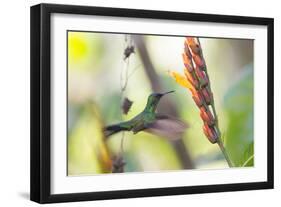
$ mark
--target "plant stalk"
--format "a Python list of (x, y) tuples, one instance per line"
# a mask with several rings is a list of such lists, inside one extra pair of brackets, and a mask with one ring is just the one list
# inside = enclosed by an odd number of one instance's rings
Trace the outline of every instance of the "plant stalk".
[(219, 128), (218, 119), (216, 111), (214, 101), (211, 105), (213, 112), (215, 120), (215, 124), (216, 126), (218, 138), (217, 143), (219, 145), (220, 149), (222, 152), (227, 162), (229, 167), (233, 167), (233, 164), (227, 153), (225, 148), (223, 144), (223, 141), (221, 139), (221, 133)]
[(229, 157), (223, 144), (221, 138), (219, 138), (217, 142), (218, 146), (219, 144), (220, 149), (222, 152), (228, 164), (228, 165), (230, 168), (233, 167), (233, 164)]
[[(225, 148), (221, 139), (221, 133), (219, 128), (218, 119), (215, 106), (214, 99), (211, 104), (212, 110), (214, 115), (215, 123), (217, 131), (218, 138), (217, 143), (219, 145), (220, 149), (222, 152), (224, 156), (226, 161), (227, 161), (228, 165), (230, 168), (233, 167), (233, 164), (227, 153)], [(210, 80), (207, 70), (206, 69), (205, 73), (207, 77), (208, 80)], [(211, 84), (210, 82), (212, 81), (209, 81), (209, 87), (211, 90)], [(201, 49), (201, 45), (199, 40), (197, 37), (198, 42), (200, 46)], [(203, 54), (202, 55), (203, 57)]]

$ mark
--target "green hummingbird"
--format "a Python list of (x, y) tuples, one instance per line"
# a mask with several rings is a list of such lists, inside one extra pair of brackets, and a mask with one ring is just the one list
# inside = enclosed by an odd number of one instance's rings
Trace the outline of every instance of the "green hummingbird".
[(179, 139), (187, 128), (187, 124), (173, 117), (166, 115), (156, 113), (157, 106), (160, 100), (164, 95), (174, 92), (175, 91), (170, 91), (163, 93), (154, 93), (150, 94), (147, 100), (147, 103), (143, 111), (130, 120), (116, 124), (108, 126), (104, 128), (105, 135), (107, 138), (112, 135), (121, 131), (131, 131), (135, 134), (141, 131), (143, 131), (158, 135), (158, 136), (167, 138), (171, 140)]

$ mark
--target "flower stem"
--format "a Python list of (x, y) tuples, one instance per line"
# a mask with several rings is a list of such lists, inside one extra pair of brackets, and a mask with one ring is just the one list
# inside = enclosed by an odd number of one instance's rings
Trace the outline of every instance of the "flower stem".
[[(203, 130), (205, 134), (211, 143), (217, 143), (219, 146), (227, 162), (229, 167), (233, 167), (233, 164), (228, 155), (224, 146), (221, 138), (221, 134), (218, 121), (218, 117), (216, 111), (214, 99), (211, 89), (211, 84), (202, 50), (201, 44), (199, 38), (187, 38), (187, 47), (185, 44), (184, 61), (185, 65), (187, 74), (189, 74), (193, 79), (194, 75), (200, 83), (201, 88), (194, 86), (194, 80), (191, 84), (196, 88), (193, 90), (197, 90), (197, 93), (203, 93), (203, 91), (200, 91), (202, 88), (206, 90), (207, 88), (207, 92), (203, 94), (205, 100), (201, 101), (203, 102), (204, 110), (209, 112), (210, 108), (208, 107), (210, 106), (212, 110), (212, 114), (215, 121), (214, 126), (213, 123), (210, 129), (209, 120), (202, 117), (204, 124)], [(206, 85), (202, 85), (200, 80), (207, 80)], [(207, 134), (205, 131), (205, 123), (207, 123)], [(197, 73), (196, 72), (197, 68), (201, 69)], [(203, 77), (205, 73), (206, 78)], [(211, 130), (211, 136), (210, 134), (210, 130)], [(202, 71), (204, 71), (203, 73), (202, 75)], [(194, 72), (195, 69), (195, 74)]]
[(227, 162), (229, 167), (233, 167), (233, 164), (229, 157), (223, 144), (221, 138), (219, 138), (217, 142), (217, 143), (219, 146)]
[(211, 104), (212, 108), (215, 118), (216, 123), (215, 123), (216, 125), (218, 138), (217, 143), (219, 146), (227, 162), (229, 167), (233, 167), (233, 164), (227, 153), (225, 148), (223, 144), (223, 141), (221, 139), (221, 135), (218, 123), (218, 119), (217, 114), (216, 112), (214, 103)]

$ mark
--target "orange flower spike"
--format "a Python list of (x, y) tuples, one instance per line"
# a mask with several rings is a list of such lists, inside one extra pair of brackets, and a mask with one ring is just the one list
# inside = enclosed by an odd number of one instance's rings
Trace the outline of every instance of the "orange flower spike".
[(205, 123), (203, 126), (203, 131), (206, 136), (210, 142), (214, 144), (215, 143), (216, 143), (218, 138), (217, 134), (213, 128), (211, 128)]
[(205, 73), (203, 72), (205, 71), (200, 70), (197, 66), (195, 69), (196, 76), (198, 77), (201, 87), (202, 87), (208, 84), (208, 79)]
[(202, 94), (207, 104), (210, 105), (212, 103), (213, 99), (213, 95), (211, 91), (206, 87), (202, 89)]
[(210, 135), (209, 132), (210, 130), (208, 125), (206, 124), (204, 124), (203, 127), (203, 131), (206, 137), (209, 139)]
[(192, 56), (187, 43), (185, 41), (184, 43), (184, 48), (185, 56), (186, 54), (188, 58), (191, 59), (192, 57)]
[(208, 138), (208, 139), (213, 137), (213, 134), (211, 129), (206, 123), (203, 125), (203, 129), (204, 133)]
[(193, 55), (193, 59), (196, 65), (202, 70), (204, 67), (205, 69), (205, 64), (202, 58), (198, 55)]
[(209, 119), (204, 107), (201, 107), (200, 110), (200, 116), (204, 122), (208, 122), (209, 120)]
[(201, 49), (199, 44), (197, 38), (187, 38), (185, 43), (186, 43), (192, 52), (193, 57), (199, 55), (197, 56), (201, 56)]
[(204, 99), (203, 99), (201, 94), (199, 93), (201, 92), (194, 92), (192, 97), (194, 101), (199, 108), (202, 107), (203, 103), (204, 103)]
[(196, 77), (194, 77), (192, 73), (191, 73), (186, 69), (185, 68), (184, 73), (185, 75), (187, 80), (190, 82), (191, 82), (191, 83), (194, 87), (194, 89), (199, 89), (199, 82)]
[(197, 38), (190, 37), (186, 37), (186, 41), (185, 41), (188, 46), (192, 49), (192, 47), (196, 45), (197, 44), (196, 39)]
[(188, 46), (192, 52), (192, 57), (195, 63), (201, 70), (205, 70), (205, 65), (204, 58), (203, 58), (201, 49), (197, 39), (195, 38), (193, 38), (187, 37), (185, 42)]
[(183, 53), (182, 55), (184, 64), (186, 68), (189, 72), (192, 72), (194, 69), (194, 67), (193, 67), (191, 59), (190, 59), (186, 56), (187, 55)]
[(197, 38), (192, 38), (188, 40), (187, 39), (188, 45), (189, 46), (191, 50), (194, 55), (199, 55), (200, 57), (201, 53), (201, 50), (199, 44), (197, 40)]
[(205, 124), (206, 122), (209, 126), (213, 126), (215, 123), (214, 117), (208, 108), (202, 107), (200, 109), (200, 115), (202, 119), (204, 122)]
[(209, 126), (213, 126), (215, 124), (215, 120), (213, 115), (210, 110), (207, 110), (206, 113), (208, 118), (208, 122), (207, 122)]

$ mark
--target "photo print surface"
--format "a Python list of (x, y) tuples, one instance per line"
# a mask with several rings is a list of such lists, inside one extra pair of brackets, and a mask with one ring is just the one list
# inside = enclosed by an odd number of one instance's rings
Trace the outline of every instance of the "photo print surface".
[(199, 169), (224, 169), (236, 167), (254, 167), (254, 140), (253, 135), (254, 127), (253, 58), (254, 39), (236, 39), (182, 36), (149, 35), (143, 34), (124, 34), (81, 31), (67, 31), (67, 126), (67, 176), (93, 175), (105, 173), (122, 173), (172, 171)]

